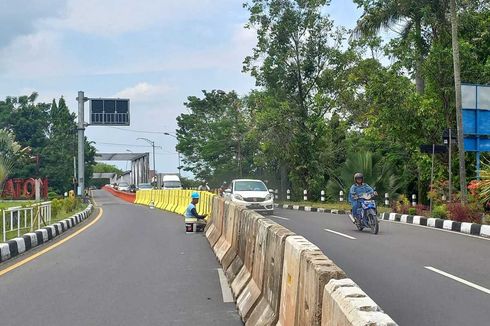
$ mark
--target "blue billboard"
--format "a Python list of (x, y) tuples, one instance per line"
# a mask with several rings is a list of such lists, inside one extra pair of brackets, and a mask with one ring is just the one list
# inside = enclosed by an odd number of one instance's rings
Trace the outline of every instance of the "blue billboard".
[(480, 152), (490, 152), (490, 85), (475, 85), (465, 84), (461, 86), (462, 96), (463, 134), (464, 132), (464, 147), (465, 151), (476, 152), (477, 156), (477, 172), (479, 176), (480, 164)]

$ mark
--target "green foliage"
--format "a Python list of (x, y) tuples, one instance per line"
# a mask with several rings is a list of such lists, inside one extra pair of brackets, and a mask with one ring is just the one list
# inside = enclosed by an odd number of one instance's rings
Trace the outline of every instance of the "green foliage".
[(65, 212), (69, 213), (74, 212), (79, 204), (79, 200), (75, 197), (67, 197), (63, 199), (63, 208)]
[(4, 129), (0, 129), (0, 188), (3, 187), (3, 184), (11, 172), (14, 166), (16, 160), (20, 158), (24, 154), (25, 150), (21, 148), (20, 144), (15, 141), (15, 135), (11, 132)]
[(412, 207), (408, 208), (408, 214), (411, 215), (416, 215), (417, 213), (417, 211), (415, 207)]
[(448, 214), (446, 205), (438, 205), (434, 207), (432, 213), (432, 217), (436, 218), (445, 219), (446, 219)]
[(97, 162), (93, 168), (93, 172), (96, 173), (115, 173), (119, 175), (123, 175), (123, 171), (116, 167), (116, 166), (100, 162)]
[(218, 184), (236, 177), (251, 175), (254, 173), (253, 156), (257, 145), (247, 136), (250, 129), (250, 112), (235, 92), (228, 93), (218, 90), (214, 90), (210, 92), (203, 91), (204, 98), (191, 96), (185, 104), (190, 113), (180, 115), (177, 119), (179, 128), (177, 132), (178, 141), (177, 150), (184, 155), (184, 163), (188, 165), (185, 170), (190, 171), (199, 179)]
[(56, 198), (51, 201), (51, 208), (52, 212), (51, 212), (54, 217), (58, 216), (64, 208), (64, 199), (58, 199)]
[[(29, 150), (29, 155), (18, 156), (12, 167), (11, 177), (21, 178), (36, 177), (48, 177), (50, 188), (59, 194), (73, 188), (73, 158), (77, 153), (77, 144), (75, 115), (69, 111), (63, 98), (57, 102), (53, 100), (52, 104), (42, 103), (37, 103), (37, 92), (29, 96), (7, 97), (4, 101), (0, 101), (0, 128), (6, 128), (13, 133), (17, 142), (20, 146)], [(85, 177), (88, 182), (92, 174), (92, 165), (94, 164), (95, 148), (85, 140), (86, 173)], [(37, 163), (35, 157), (39, 157), (39, 166)]]
[[(207, 180), (211, 186), (242, 176), (251, 176), (264, 179), (270, 187), (279, 188), (284, 195), (286, 188), (292, 189), (293, 198), (299, 198), (305, 188), (314, 197), (327, 188), (331, 198), (336, 198), (340, 189), (346, 192), (352, 183), (353, 172), (360, 171), (367, 175), (366, 181), (382, 193), (416, 195), (420, 203), (417, 207), (417, 213), (425, 211), (430, 185), (432, 164), (430, 155), (420, 152), (420, 144), (440, 144), (443, 130), (450, 127), (456, 132), (454, 80), (448, 3), (439, 1), (354, 0), (363, 11), (351, 38), (342, 27), (336, 27), (327, 15), (329, 1), (271, 0), (248, 0), (244, 6), (250, 13), (247, 27), (257, 32), (257, 44), (244, 61), (244, 70), (255, 78), (258, 88), (240, 98), (235, 92), (204, 91), (202, 97), (189, 97), (186, 106), (190, 112), (179, 117), (178, 148), (185, 157), (186, 169), (194, 174), (198, 180)], [(490, 83), (488, 54), (490, 47), (489, 19), (490, 13), (487, 2), (461, 1), (459, 5), (461, 61), (461, 73), (464, 83)], [(435, 154), (434, 180), (446, 180), (449, 173), (453, 175), (453, 193), (457, 192), (457, 148), (453, 147), (453, 171), (448, 171), (449, 154)], [(378, 34), (385, 26), (399, 31), (387, 45)], [(468, 175), (474, 176), (474, 158), (467, 154)], [(397, 209), (406, 213), (411, 205), (402, 201)], [(382, 54), (390, 56), (390, 65), (382, 64), (379, 59)], [(429, 193), (440, 198), (446, 187)]]
[(394, 195), (398, 190), (400, 185), (399, 180), (390, 165), (384, 161), (381, 157), (370, 152), (361, 152), (357, 153), (350, 153), (348, 156), (346, 161), (337, 174), (327, 183), (327, 194), (333, 198), (335, 198), (341, 189), (346, 195), (349, 191), (351, 186), (354, 182), (353, 177), (356, 172), (360, 172), (364, 174), (364, 181), (376, 190), (380, 194), (388, 193)]

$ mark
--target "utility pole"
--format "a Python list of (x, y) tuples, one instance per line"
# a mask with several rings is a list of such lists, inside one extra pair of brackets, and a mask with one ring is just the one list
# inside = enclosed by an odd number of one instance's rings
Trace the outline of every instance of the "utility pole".
[(461, 202), (463, 205), (467, 203), (466, 180), (465, 160), (464, 139), (462, 121), (462, 102), (461, 87), (460, 64), (460, 59), (458, 35), (458, 18), (456, 10), (456, 0), (450, 0), (450, 6), (452, 30), (452, 40), (453, 56), (454, 74), (456, 105), (457, 131), (458, 137), (459, 161), (460, 188), (461, 194)]
[(88, 100), (84, 95), (84, 91), (79, 91), (77, 99), (78, 103), (78, 123), (77, 127), (78, 133), (78, 195), (84, 198), (85, 192), (85, 182), (84, 178), (85, 174), (85, 158), (84, 151), (85, 147), (84, 132), (85, 128), (84, 115), (84, 103)]

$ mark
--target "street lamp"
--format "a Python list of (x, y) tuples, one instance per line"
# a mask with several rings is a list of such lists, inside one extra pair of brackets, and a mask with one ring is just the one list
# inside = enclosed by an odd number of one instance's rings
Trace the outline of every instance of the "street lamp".
[(153, 161), (154, 175), (156, 178), (156, 173), (155, 156), (155, 147), (157, 147), (162, 148), (159, 146), (155, 146), (155, 142), (150, 140), (146, 138), (137, 138), (137, 140), (142, 140), (147, 142), (148, 143), (152, 146), (153, 154)]
[[(181, 165), (181, 161), (180, 152), (176, 149), (178, 156), (178, 163), (179, 179), (181, 176), (181, 169), (182, 169)], [(174, 135), (167, 132), (164, 132), (164, 136), (165, 135), (175, 138), (177, 140), (179, 139)]]

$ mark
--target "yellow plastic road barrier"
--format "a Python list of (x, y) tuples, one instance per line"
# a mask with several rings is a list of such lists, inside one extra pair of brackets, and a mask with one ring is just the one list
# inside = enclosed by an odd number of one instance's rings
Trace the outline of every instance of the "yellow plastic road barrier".
[[(135, 204), (145, 205), (148, 206), (153, 202), (155, 207), (163, 210), (173, 212), (183, 216), (187, 207), (191, 201), (191, 196), (194, 190), (177, 190), (159, 190), (137, 191), (136, 195)], [(207, 214), (210, 215), (213, 207), (213, 199), (216, 195), (210, 192), (199, 191), (200, 199), (196, 208), (201, 215)], [(211, 216), (206, 219), (209, 220)]]

